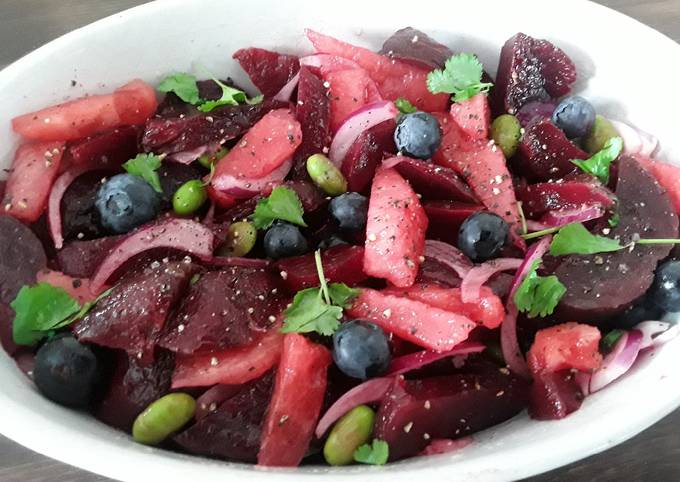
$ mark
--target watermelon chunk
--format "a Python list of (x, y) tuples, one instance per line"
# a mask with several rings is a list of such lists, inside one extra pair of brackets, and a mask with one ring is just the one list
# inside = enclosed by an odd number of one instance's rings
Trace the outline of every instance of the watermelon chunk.
[(473, 140), (487, 140), (489, 135), (491, 116), (487, 94), (480, 93), (462, 102), (453, 103), (450, 110), (452, 120)]
[(154, 88), (141, 80), (137, 79), (117, 89), (112, 94), (88, 96), (20, 116), (12, 119), (12, 126), (15, 132), (27, 139), (37, 141), (65, 141), (83, 138), (118, 127), (130, 125), (140, 125), (153, 115), (157, 107), (157, 102)]
[(667, 163), (659, 161), (655, 161), (641, 156), (636, 156), (636, 158), (655, 178), (660, 185), (665, 189), (669, 196), (677, 213), (680, 213), (680, 167)]
[(599, 368), (602, 362), (602, 356), (599, 352), (599, 344), (601, 336), (599, 330), (592, 326), (571, 322), (544, 329), (538, 331), (533, 344), (527, 355), (527, 361), (532, 373), (550, 373), (570, 369), (589, 372)]
[(247, 48), (236, 51), (233, 56), (247, 73), (251, 80), (264, 96), (271, 97), (277, 94), (281, 89), (285, 85), (293, 78), (300, 68), (298, 56), (284, 54), (259, 48)]
[(428, 70), (420, 67), (407, 64), (373, 52), (367, 49), (355, 46), (306, 28), (307, 36), (317, 52), (340, 56), (353, 61), (367, 71), (370, 76), (378, 85), (380, 92), (385, 99), (393, 101), (401, 97), (405, 98), (421, 110), (432, 112), (445, 110), (448, 106), (449, 96), (445, 94), (431, 94), (427, 88), (426, 81)]
[(416, 194), (407, 182), (393, 169), (381, 169), (375, 176), (371, 191), (366, 232), (366, 246), (364, 254), (364, 271), (367, 275), (382, 278), (399, 287), (410, 287), (415, 280), (425, 247), (425, 234), (428, 224), (428, 220)]
[(328, 95), (330, 100), (331, 112), (331, 128), (333, 132), (337, 130), (344, 121), (354, 112), (368, 103), (368, 92), (369, 85), (373, 82), (364, 69), (352, 69), (348, 70), (340, 70), (327, 73), (324, 77), (329, 86)]
[(85, 279), (74, 278), (61, 272), (48, 269), (38, 271), (36, 283), (46, 283), (56, 287), (64, 289), (69, 295), (77, 300), (81, 305), (89, 301), (91, 301), (97, 296), (92, 294), (89, 288), (89, 281), (86, 277)]
[(469, 334), (476, 326), (474, 322), (464, 315), (445, 310), (411, 299), (384, 293), (370, 289), (362, 289), (360, 294), (355, 300), (353, 304), (346, 312), (351, 317), (370, 320), (380, 326), (387, 332), (422, 347), (437, 351), (445, 351), (453, 349), (456, 345), (468, 338)]
[(327, 385), (327, 369), (331, 362), (331, 355), (327, 349), (310, 341), (303, 336), (295, 333), (285, 334), (280, 366), (278, 370), (271, 402), (268, 409), (263, 430), (261, 444), (257, 459), (259, 466), (297, 466), (306, 454), (322, 407)]
[(22, 145), (17, 149), (7, 181), (2, 202), (2, 212), (26, 223), (36, 222), (46, 208), (51, 187), (59, 172), (64, 149), (64, 142), (40, 142), (42, 143)]

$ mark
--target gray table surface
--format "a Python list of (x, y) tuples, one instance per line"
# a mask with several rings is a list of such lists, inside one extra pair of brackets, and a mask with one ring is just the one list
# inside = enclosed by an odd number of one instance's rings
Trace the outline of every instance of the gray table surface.
[[(562, 481), (680, 481), (680, 409), (638, 436), (619, 446), (571, 465), (531, 479), (535, 482)], [(137, 0), (0, 0), (0, 68), (8, 64), (37, 47), (68, 31), (122, 10), (146, 2)], [(0, 436), (0, 482), (37, 481), (58, 482), (62, 481), (87, 482), (108, 480), (39, 455)], [(634, 17), (668, 35), (676, 41), (680, 41), (680, 0), (602, 0), (598, 2)]]

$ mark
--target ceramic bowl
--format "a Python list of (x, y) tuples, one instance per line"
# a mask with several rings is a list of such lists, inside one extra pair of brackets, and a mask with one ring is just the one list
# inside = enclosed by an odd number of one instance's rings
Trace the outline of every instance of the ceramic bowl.
[[(619, 13), (586, 1), (485, 0), (483, 6), (469, 2), (344, 0), (340, 2), (309, 2), (304, 0), (194, 1), (167, 0), (150, 3), (110, 17), (70, 33), (34, 51), (0, 72), (0, 167), (8, 167), (19, 139), (10, 131), (11, 117), (84, 94), (109, 91), (136, 76), (155, 83), (165, 74), (176, 71), (194, 71), (198, 64), (221, 76), (231, 75), (240, 83), (247, 81), (230, 55), (240, 47), (255, 46), (299, 53), (312, 51), (302, 32), (308, 26), (350, 42), (377, 49), (392, 31), (411, 24), (458, 51), (476, 51), (490, 72), (495, 70), (502, 42), (519, 31), (555, 42), (576, 61), (580, 78), (576, 90), (591, 100), (600, 113), (635, 124), (660, 138), (662, 160), (680, 159), (680, 139), (677, 135), (678, 93), (668, 86), (680, 77), (680, 47), (665, 36)], [(646, 428), (680, 405), (680, 338), (676, 339), (642, 362), (624, 378), (586, 400), (581, 410), (558, 422), (536, 422), (523, 415), (474, 436), (475, 443), (457, 453), (414, 459), (381, 468), (359, 466), (347, 468), (310, 467), (286, 470), (270, 470), (182, 455), (135, 444), (127, 435), (103, 425), (87, 415), (63, 408), (42, 397), (6, 354), (0, 354), (0, 432), (31, 449), (61, 461), (117, 479), (170, 482), (176, 480), (276, 482), (291, 481), (352, 481), (473, 480), (477, 482), (515, 479), (550, 470), (611, 447)]]

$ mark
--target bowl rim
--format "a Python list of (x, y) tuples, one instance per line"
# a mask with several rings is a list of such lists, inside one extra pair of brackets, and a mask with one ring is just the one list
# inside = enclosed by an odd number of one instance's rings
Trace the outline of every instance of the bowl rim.
[[(404, 461), (379, 469), (374, 467), (324, 468), (323, 472), (310, 468), (303, 469), (261, 468), (250, 465), (218, 461), (151, 448), (133, 453), (128, 447), (118, 446), (110, 458), (84, 457), (71, 451), (68, 444), (55, 444), (26, 432), (20, 420), (36, 416), (35, 411), (6, 397), (0, 391), (0, 405), (6, 405), (12, 416), (0, 418), (0, 433), (30, 449), (59, 461), (99, 474), (124, 480), (147, 480), (153, 473), (137, 472), (136, 462), (159, 468), (164, 480), (181, 480), (197, 475), (194, 471), (199, 470), (202, 478), (209, 480), (223, 480), (241, 475), (255, 482), (268, 482), (272, 480), (292, 482), (304, 477), (311, 479), (332, 477), (334, 481), (350, 481), (370, 474), (375, 482), (409, 482), (414, 477), (445, 477), (456, 461), (444, 466), (430, 466)], [(554, 453), (542, 458), (541, 468), (531, 468), (529, 464), (520, 471), (509, 473), (476, 471), (469, 474), (479, 480), (506, 480), (510, 478), (527, 477), (563, 466), (607, 449), (628, 439), (663, 418), (680, 405), (680, 390), (659, 403), (656, 411), (636, 418), (633, 425), (621, 424), (602, 441), (584, 441), (578, 449), (565, 454)], [(124, 22), (139, 16), (145, 16), (162, 8), (174, 8), (187, 4), (188, 0), (154, 0), (103, 18), (67, 33), (26, 54), (0, 71), (0, 85), (21, 75), (26, 66), (40, 60), (49, 58), (52, 54), (84, 37), (106, 29), (113, 22)], [(635, 29), (645, 31), (680, 56), (680, 46), (668, 36), (620, 12), (589, 0), (571, 0), (570, 4), (574, 4), (613, 17)], [(112, 449), (111, 441), (96, 438), (88, 434), (81, 434), (93, 451)], [(511, 460), (527, 448), (517, 447), (507, 450), (506, 460)], [(569, 437), (557, 436), (551, 439), (550, 446), (556, 448)], [(61, 429), (55, 421), (43, 417), (45, 422), (57, 430)], [(680, 351), (680, 338), (668, 343)], [(110, 429), (121, 437), (128, 438), (126, 434)], [(540, 4), (542, 0), (524, 0)], [(442, 459), (448, 455), (434, 456)], [(680, 382), (680, 375), (674, 379)]]

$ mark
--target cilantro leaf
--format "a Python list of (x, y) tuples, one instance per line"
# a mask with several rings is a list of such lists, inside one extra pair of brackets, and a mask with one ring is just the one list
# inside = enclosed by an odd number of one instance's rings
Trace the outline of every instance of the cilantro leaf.
[(33, 346), (46, 336), (46, 332), (58, 328), (64, 320), (78, 313), (81, 308), (78, 302), (67, 293), (64, 289), (55, 287), (46, 283), (40, 283), (31, 287), (24, 285), (10, 305), (16, 313), (13, 323), (13, 340), (18, 345)]
[(158, 86), (158, 90), (165, 93), (172, 92), (185, 102), (194, 105), (201, 103), (201, 100), (196, 79), (193, 75), (186, 73), (179, 73), (169, 76), (162, 80)]
[(274, 220), (283, 220), (301, 226), (306, 227), (303, 217), (304, 212), (301, 201), (294, 190), (284, 187), (275, 187), (267, 198), (259, 201), (252, 216), (252, 221), (257, 229), (266, 229), (273, 224)]
[(94, 308), (99, 301), (106, 297), (110, 295), (114, 288), (110, 288), (102, 293), (95, 299), (84, 303), (80, 310), (76, 313), (54, 326), (53, 329), (57, 329), (65, 327), (82, 318)]
[(623, 141), (621, 137), (613, 137), (608, 140), (602, 149), (586, 160), (571, 160), (572, 163), (576, 165), (585, 172), (591, 174), (599, 179), (605, 186), (609, 181), (610, 164), (617, 159), (623, 148)]
[(462, 102), (481, 92), (486, 93), (493, 84), (481, 82), (483, 71), (483, 66), (479, 60), (475, 55), (466, 53), (460, 53), (449, 58), (445, 63), (445, 69), (436, 69), (429, 73), (427, 79), (428, 90), (433, 94), (442, 93), (452, 93), (454, 102)]
[(386, 441), (374, 438), (371, 445), (367, 444), (362, 445), (355, 450), (353, 457), (356, 462), (373, 465), (384, 465), (387, 461), (389, 457), (389, 447)]
[(123, 164), (123, 168), (130, 174), (140, 177), (146, 181), (156, 192), (161, 193), (163, 192), (161, 187), (159, 174), (155, 171), (161, 166), (162, 161), (162, 157), (150, 153), (148, 154), (139, 154), (134, 158), (129, 160)]
[(513, 300), (519, 311), (527, 313), (529, 318), (533, 318), (537, 316), (543, 317), (552, 314), (555, 308), (563, 296), (566, 292), (566, 288), (555, 275), (544, 277), (538, 275), (536, 271), (543, 259), (538, 259), (533, 262), (530, 270), (525, 277), (515, 293)]
[(359, 294), (359, 290), (349, 287), (343, 283), (331, 283), (328, 287), (329, 296), (333, 304), (339, 306), (343, 308), (347, 308), (350, 304), (349, 302)]
[(234, 106), (240, 103), (257, 104), (263, 100), (263, 96), (257, 96), (253, 99), (249, 99), (244, 91), (229, 86), (214, 77), (211, 77), (214, 82), (218, 84), (222, 90), (222, 96), (216, 100), (207, 100), (197, 107), (202, 112), (209, 112), (218, 107), (226, 105), (230, 105)]
[(620, 215), (618, 211), (612, 214), (608, 220), (608, 222), (609, 226), (613, 228), (618, 226), (618, 225), (620, 221)]
[(400, 96), (394, 103), (396, 107), (400, 112), (402, 114), (406, 114), (415, 112), (418, 110), (411, 102), (406, 99)]
[(592, 234), (580, 223), (575, 223), (564, 226), (560, 229), (554, 237), (550, 246), (550, 255), (557, 256), (572, 254), (591, 254), (617, 251), (623, 248), (618, 240)]

